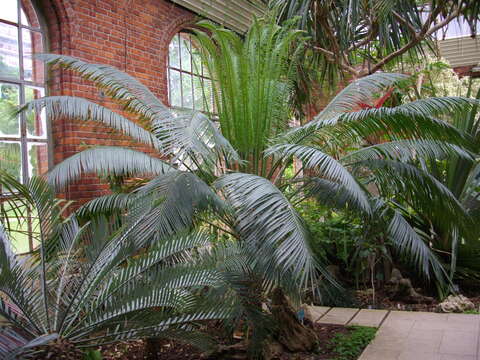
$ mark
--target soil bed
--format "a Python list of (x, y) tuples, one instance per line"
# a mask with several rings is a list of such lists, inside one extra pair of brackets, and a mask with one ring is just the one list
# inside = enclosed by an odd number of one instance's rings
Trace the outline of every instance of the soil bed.
[[(332, 339), (338, 334), (349, 335), (353, 330), (347, 327), (339, 325), (315, 324), (314, 328), (319, 340), (320, 348), (318, 353), (283, 353), (277, 360), (320, 360), (335, 359), (338, 355), (335, 351), (334, 347), (331, 343)], [(201, 352), (197, 350), (192, 346), (173, 341), (164, 340), (160, 342), (158, 359), (163, 360), (215, 360), (213, 357), (207, 358), (203, 356)], [(131, 342), (120, 342), (101, 348), (101, 352), (104, 360), (112, 360), (145, 359), (145, 341), (133, 341)]]
[[(431, 303), (426, 303), (412, 304), (394, 300), (389, 299), (387, 295), (381, 290), (377, 290), (376, 293), (375, 305), (373, 305), (372, 296), (365, 293), (365, 291), (360, 291), (356, 293), (356, 297), (357, 307), (367, 309), (369, 308), (376, 309), (395, 310), (406, 311), (438, 312), (437, 307), (439, 303), (436, 299)], [(474, 303), (477, 310), (480, 308), (480, 296), (475, 296), (468, 299)]]

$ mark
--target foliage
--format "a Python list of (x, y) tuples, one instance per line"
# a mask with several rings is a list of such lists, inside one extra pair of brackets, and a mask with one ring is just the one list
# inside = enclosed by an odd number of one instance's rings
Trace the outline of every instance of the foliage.
[(478, 310), (468, 310), (463, 312), (465, 314), (467, 314), (480, 315), (480, 311)]
[(302, 217), (306, 222), (312, 238), (312, 247), (317, 256), (324, 259), (328, 259), (329, 263), (337, 264), (340, 262), (342, 266), (349, 267), (349, 258), (353, 255), (354, 251), (355, 245), (359, 243), (363, 234), (363, 230), (359, 220), (342, 212), (335, 212), (327, 208), (323, 208), (314, 201), (304, 201), (297, 206), (298, 211)]
[(214, 74), (213, 88), (218, 109), (218, 121), (222, 132), (245, 162), (239, 165), (240, 171), (268, 177), (268, 159), (264, 159), (263, 152), (268, 146), (268, 142), (287, 128), (290, 120), (291, 110), (290, 102), (293, 81), (296, 76), (296, 65), (303, 46), (303, 32), (294, 30), (295, 20), (278, 27), (274, 22), (255, 21), (244, 39), (232, 31), (217, 27), (207, 22), (201, 22), (194, 28), (196, 41), (199, 45), (202, 60), (210, 74)]
[(400, 87), (398, 92), (401, 96), (401, 101), (404, 102), (416, 100), (423, 98), (435, 96), (464, 96), (468, 97), (477, 93), (480, 86), (479, 82), (473, 81), (468, 76), (460, 77), (452, 68), (446, 59), (427, 54), (422, 60), (414, 63), (404, 63), (391, 67), (392, 71), (399, 71), (403, 73), (408, 73), (413, 75)]
[(377, 329), (375, 328), (359, 326), (352, 326), (348, 328), (352, 331), (348, 334), (336, 334), (334, 338), (331, 341), (334, 351), (339, 355), (332, 360), (353, 360), (357, 359), (368, 344), (374, 339)]
[[(200, 321), (225, 318), (230, 311), (216, 300), (211, 302), (198, 296), (198, 290), (205, 286), (214, 286), (220, 279), (219, 273), (207, 265), (196, 260), (196, 250), (209, 244), (209, 235), (196, 231), (160, 237), (155, 221), (139, 208), (128, 215), (127, 226), (117, 228), (104, 221), (91, 222), (81, 226), (74, 216), (63, 218), (60, 200), (55, 199), (53, 190), (43, 180), (35, 177), (25, 185), (17, 183), (14, 187), (28, 194), (29, 205), (36, 208), (40, 215), (40, 246), (36, 252), (21, 258), (14, 255), (10, 247), (9, 235), (0, 223), (0, 260), (2, 271), (0, 275), (0, 313), (11, 325), (0, 330), (0, 353), (3, 358), (34, 357), (41, 347), (57, 341), (66, 342), (79, 349), (96, 346), (114, 341), (135, 339), (151, 336), (178, 338), (183, 341), (190, 341), (200, 347), (209, 345), (207, 341), (196, 330)], [(151, 245), (148, 252), (138, 252), (147, 245)]]
[[(442, 255), (445, 262), (449, 263), (450, 277), (463, 283), (473, 281), (478, 283), (479, 279), (477, 274), (478, 268), (474, 259), (480, 250), (478, 229), (474, 225), (477, 221), (478, 209), (480, 205), (478, 201), (479, 188), (478, 183), (478, 165), (476, 161), (464, 158), (456, 154), (451, 154), (443, 159), (428, 160), (419, 165), (453, 194), (465, 213), (471, 218), (472, 226), (462, 229), (456, 226), (445, 228), (443, 220), (434, 219), (431, 215), (417, 218), (417, 222), (427, 231), (431, 233), (433, 245)], [(449, 69), (445, 69), (445, 64), (441, 63), (426, 64), (427, 69), (416, 77), (414, 90), (401, 90), (404, 99), (415, 97), (421, 101), (430, 94), (460, 92), (471, 98), (480, 99), (480, 93), (479, 82), (472, 79), (460, 79)], [(478, 103), (474, 106), (460, 109), (454, 113), (447, 114), (443, 117), (465, 137), (470, 139), (471, 144), (469, 148), (472, 158), (477, 158), (480, 151), (478, 131), (479, 120)], [(449, 79), (445, 82), (437, 81), (440, 79)]]
[[(367, 225), (369, 234), (375, 234), (370, 247), (376, 255), (388, 244), (411, 262), (421, 275), (445, 285), (444, 268), (432, 250), (427, 233), (412, 220), (412, 212), (443, 222), (445, 229), (468, 229), (469, 217), (450, 190), (419, 166), (425, 159), (436, 160), (452, 154), (471, 162), (470, 139), (440, 117), (477, 104), (469, 99), (449, 97), (425, 99), (395, 107), (360, 109), (360, 103), (369, 104), (381, 93), (406, 77), (402, 75), (379, 73), (357, 80), (339, 93), (312, 122), (299, 127), (287, 128), (292, 108), (287, 105), (291, 95), (290, 78), (295, 76), (294, 68), (303, 35), (290, 27), (281, 28), (274, 21), (258, 20), (243, 40), (231, 31), (202, 22), (195, 31), (205, 61), (214, 80), (220, 128), (201, 112), (174, 112), (157, 99), (148, 88), (130, 76), (112, 67), (89, 63), (63, 55), (43, 55), (47, 63), (68, 69), (91, 81), (122, 107), (122, 114), (85, 99), (65, 96), (47, 97), (29, 102), (18, 111), (45, 110), (49, 118), (100, 122), (149, 147), (149, 153), (119, 146), (89, 148), (58, 164), (49, 175), (49, 182), (59, 189), (86, 173), (95, 173), (119, 181), (135, 178), (144, 178), (126, 192), (120, 192), (94, 199), (79, 210), (79, 216), (92, 220), (89, 226), (104, 224), (105, 216), (116, 231), (107, 241), (95, 230), (92, 252), (102, 243), (100, 275), (108, 277), (118, 265), (141, 249), (153, 246), (140, 258), (146, 262), (166, 245), (198, 240), (197, 228), (219, 235), (210, 253), (199, 251), (207, 263), (217, 268), (215, 280), (223, 284), (212, 290), (212, 299), (223, 300), (234, 313), (229, 319), (233, 328), (244, 320), (251, 329), (251, 352), (256, 354), (273, 329), (262, 308), (272, 290), (280, 286), (292, 300), (297, 300), (307, 285), (314, 288), (330, 278), (313, 254), (311, 234), (294, 206), (310, 197), (335, 211), (345, 210)], [(163, 291), (161, 276), (156, 274), (140, 285), (151, 291)], [(295, 161), (301, 162), (301, 169), (288, 178), (283, 173)], [(197, 265), (195, 252), (179, 259)], [(379, 137), (378, 143), (364, 147), (365, 137)], [(100, 279), (85, 279), (93, 293)], [(176, 274), (165, 262), (165, 276)], [(115, 242), (123, 252), (110, 254)], [(122, 250), (122, 243), (128, 239), (133, 247)], [(197, 301), (187, 300), (188, 310)], [(125, 114), (135, 117), (139, 122), (131, 121)], [(116, 186), (121, 191), (127, 186)]]
[[(457, 201), (445, 187), (413, 165), (421, 157), (438, 158), (454, 153), (468, 160), (470, 155), (458, 147), (469, 142), (452, 126), (436, 118), (437, 114), (453, 112), (463, 107), (473, 106), (471, 101), (461, 98), (434, 98), (410, 103), (396, 107), (354, 111), (359, 103), (369, 103), (379, 91), (406, 77), (399, 75), (377, 74), (360, 80), (344, 89), (314, 120), (306, 125), (289, 130), (273, 139), (274, 143), (264, 154), (266, 161), (257, 154), (253, 157), (248, 151), (234, 148), (230, 143), (238, 140), (244, 131), (245, 139), (251, 139), (247, 133), (256, 134), (255, 127), (246, 126), (224, 136), (200, 113), (176, 116), (156, 99), (145, 87), (130, 77), (110, 67), (88, 64), (73, 58), (49, 55), (46, 60), (77, 71), (86, 78), (94, 81), (128, 110), (153, 123), (152, 132), (99, 105), (72, 97), (51, 97), (30, 102), (22, 110), (44, 108), (53, 117), (70, 117), (79, 120), (96, 120), (116, 128), (164, 153), (174, 155), (169, 164), (159, 159), (137, 151), (120, 147), (88, 149), (68, 159), (50, 173), (50, 180), (61, 187), (84, 172), (107, 172), (114, 176), (140, 176), (148, 174), (158, 176), (158, 181), (170, 181), (179, 177), (167, 175), (177, 173), (174, 167), (186, 168), (192, 179), (200, 178), (189, 185), (197, 184), (203, 187), (201, 177), (208, 183), (214, 181), (217, 174), (247, 166), (246, 170), (265, 175), (268, 163), (270, 169), (267, 176), (275, 181), (290, 163), (293, 155), (302, 161), (305, 169), (311, 169), (315, 176), (304, 179), (304, 190), (308, 197), (313, 196), (326, 205), (342, 208), (346, 206), (369, 219), (376, 210), (375, 219), (380, 219), (384, 231), (397, 249), (411, 257), (423, 274), (428, 277), (432, 268), (438, 281), (442, 281), (441, 267), (429, 248), (425, 237), (404, 218), (405, 211), (392, 199), (392, 194), (406, 201), (418, 201), (422, 211), (435, 212), (447, 226), (453, 226), (452, 221), (462, 213)], [(300, 278), (312, 273), (314, 263), (311, 258), (308, 233), (304, 231), (303, 221), (295, 220), (295, 211), (284, 212), (289, 203), (274, 186), (267, 186), (263, 178), (240, 173), (227, 175), (216, 183), (223, 190), (226, 201), (234, 208), (233, 218), (222, 217), (228, 232), (242, 241), (251, 238), (257, 244), (269, 243), (273, 246), (288, 246), (279, 258), (264, 258), (272, 263), (267, 267), (276, 268), (287, 254), (295, 255), (284, 264)], [(94, 201), (95, 207), (106, 205), (123, 209), (131, 196), (115, 196)], [(377, 134), (382, 131), (383, 143), (362, 149), (363, 138)], [(263, 222), (283, 217), (290, 220), (276, 223), (277, 232), (261, 232)], [(240, 225), (255, 209), (262, 212), (257, 227)], [(264, 34), (261, 23), (252, 28), (252, 37)], [(374, 186), (387, 201), (367, 191), (365, 185)], [(174, 211), (166, 210), (172, 222), (182, 212), (179, 207)], [(186, 193), (180, 191), (174, 204), (189, 204), (183, 197)], [(339, 149), (350, 146), (350, 151), (338, 160)], [(267, 121), (265, 117), (254, 117), (250, 120)], [(265, 144), (264, 140), (256, 152), (260, 153)], [(226, 51), (225, 58), (237, 58)], [(239, 86), (234, 91), (250, 91)], [(466, 219), (458, 224), (466, 227)], [(203, 125), (193, 127), (192, 121)], [(224, 30), (216, 30), (220, 33), (229, 33)], [(243, 116), (241, 111), (235, 118)], [(278, 41), (283, 44), (283, 36)]]
[(329, 91), (348, 82), (379, 71), (386, 71), (389, 65), (411, 62), (416, 62), (429, 52), (436, 51), (433, 40), (442, 37), (442, 32), (455, 22), (469, 29), (472, 34), (476, 34), (477, 30), (480, 6), (472, 4), (472, 0), (452, 1), (433, 1), (427, 2), (388, 0), (363, 1), (355, 0), (335, 0), (331, 1), (313, 0), (263, 0), (279, 13), (279, 22), (299, 17), (299, 29), (306, 31), (309, 38), (302, 57), (303, 61), (299, 69), (300, 78), (296, 81), (295, 92), (298, 113), (303, 116), (310, 113), (310, 107), (317, 107), (317, 101), (329, 95)]

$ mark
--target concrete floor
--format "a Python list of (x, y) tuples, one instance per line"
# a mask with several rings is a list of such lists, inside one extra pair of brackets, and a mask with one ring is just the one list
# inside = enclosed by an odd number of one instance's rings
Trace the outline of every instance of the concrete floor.
[(364, 351), (359, 360), (480, 360), (479, 344), (480, 326), (480, 315), (458, 314), (445, 314), (421, 312), (410, 312), (345, 308), (311, 307), (311, 312), (317, 322), (321, 323), (370, 326), (379, 328), (375, 338)]

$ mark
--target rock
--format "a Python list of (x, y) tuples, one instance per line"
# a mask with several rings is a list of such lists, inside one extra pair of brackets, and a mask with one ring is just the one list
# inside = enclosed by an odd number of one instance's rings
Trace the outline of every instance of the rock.
[(464, 312), (468, 310), (474, 310), (476, 305), (472, 302), (466, 297), (462, 295), (449, 295), (443, 302), (439, 304), (437, 308), (440, 312), (449, 313), (460, 313)]
[(413, 288), (410, 279), (404, 278), (401, 273), (398, 269), (393, 269), (392, 272), (391, 277), (387, 283), (386, 289), (389, 294), (389, 297), (393, 300), (401, 301), (412, 304), (417, 304), (424, 303), (431, 304), (434, 300), (433, 298), (421, 295), (417, 290)]
[(391, 273), (391, 276), (388, 282), (389, 283), (395, 283), (395, 282), (400, 280), (404, 278), (403, 277), (401, 273), (398, 269), (394, 268)]

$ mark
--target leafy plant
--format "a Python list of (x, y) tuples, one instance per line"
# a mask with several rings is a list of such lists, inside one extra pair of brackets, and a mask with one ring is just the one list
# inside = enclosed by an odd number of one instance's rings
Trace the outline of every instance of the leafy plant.
[[(196, 260), (195, 250), (209, 245), (209, 235), (196, 231), (162, 237), (156, 227), (157, 221), (140, 209), (130, 212), (123, 226), (118, 228), (104, 221), (97, 221), (80, 225), (75, 216), (63, 217), (61, 202), (55, 198), (53, 189), (40, 178), (34, 178), (25, 185), (16, 183), (14, 187), (29, 196), (23, 199), (38, 210), (40, 222), (40, 245), (37, 251), (24, 257), (19, 257), (13, 254), (8, 233), (0, 223), (0, 262), (2, 270), (0, 274), (0, 315), (8, 321), (10, 325), (0, 330), (0, 355), (6, 359), (21, 357), (28, 358), (39, 356), (44, 352), (69, 354), (69, 358), (81, 358), (81, 349), (117, 341), (156, 336), (190, 341), (200, 347), (208, 346), (208, 341), (197, 331), (199, 321), (225, 318), (230, 311), (217, 301), (211, 302), (197, 295), (198, 289), (219, 283), (220, 276), (216, 270)], [(150, 245), (148, 253), (139, 251)], [(7, 177), (8, 184), (13, 182)]]
[(456, 23), (470, 32), (472, 36), (477, 33), (480, 7), (467, 0), (453, 2), (436, 0), (427, 2), (387, 0), (360, 1), (356, 0), (334, 0), (326, 2), (319, 0), (262, 0), (278, 12), (279, 22), (300, 17), (298, 28), (305, 31), (309, 37), (302, 56), (303, 61), (299, 71), (301, 75), (296, 84), (297, 110), (303, 115), (311, 114), (309, 109), (325, 102), (324, 98), (331, 95), (329, 91), (336, 85), (363, 77), (381, 71), (386, 71), (389, 65), (421, 61), (429, 51), (437, 51), (433, 40), (442, 38), (443, 33), (451, 25)]
[(331, 344), (334, 350), (338, 355), (334, 360), (356, 360), (369, 343), (374, 339), (377, 329), (375, 328), (359, 326), (351, 326), (348, 328), (352, 331), (347, 334), (336, 334), (334, 338), (331, 340)]
[[(359, 110), (360, 104), (368, 104), (380, 93), (406, 77), (398, 74), (377, 74), (363, 78), (347, 86), (311, 123), (289, 129), (291, 106), (287, 106), (291, 97), (291, 78), (295, 76), (295, 64), (304, 35), (290, 27), (279, 27), (275, 22), (263, 20), (255, 22), (244, 40), (231, 31), (202, 22), (195, 31), (204, 61), (213, 79), (219, 119), (219, 127), (200, 112), (174, 112), (163, 104), (140, 82), (112, 67), (87, 63), (75, 58), (59, 55), (42, 56), (48, 63), (73, 71), (98, 86), (126, 112), (141, 121), (135, 122), (105, 107), (84, 99), (65, 96), (48, 97), (30, 102), (19, 111), (44, 109), (50, 118), (101, 122), (152, 148), (149, 154), (123, 147), (95, 147), (79, 152), (56, 166), (49, 174), (49, 182), (60, 188), (87, 173), (95, 173), (117, 179), (137, 177), (147, 178), (128, 192), (120, 192), (94, 199), (80, 210), (80, 216), (97, 220), (106, 215), (127, 232), (131, 231), (142, 240), (135, 243), (135, 251), (150, 244), (145, 238), (158, 241), (159, 246), (169, 239), (196, 228), (213, 229), (226, 245), (217, 247), (225, 293), (236, 293), (237, 323), (247, 318), (252, 335), (249, 339), (257, 351), (269, 333), (299, 325), (298, 321), (280, 322), (276, 330), (265, 321), (261, 303), (268, 302), (272, 290), (280, 288), (296, 300), (307, 285), (315, 286), (329, 277), (312, 254), (310, 234), (295, 206), (307, 198), (316, 198), (321, 204), (336, 209), (348, 209), (376, 229), (379, 240), (387, 240), (425, 276), (445, 282), (443, 267), (429, 245), (428, 239), (410, 220), (408, 201), (418, 201), (426, 213), (435, 211), (447, 226), (467, 226), (467, 221), (458, 202), (444, 186), (412, 163), (454, 154), (469, 160), (471, 155), (461, 147), (471, 144), (457, 129), (436, 117), (475, 104), (472, 100), (461, 98), (433, 98), (396, 107)], [(294, 160), (301, 161), (304, 177), (299, 170), (289, 177), (283, 176)], [(378, 136), (382, 143), (363, 148), (365, 136)]]

